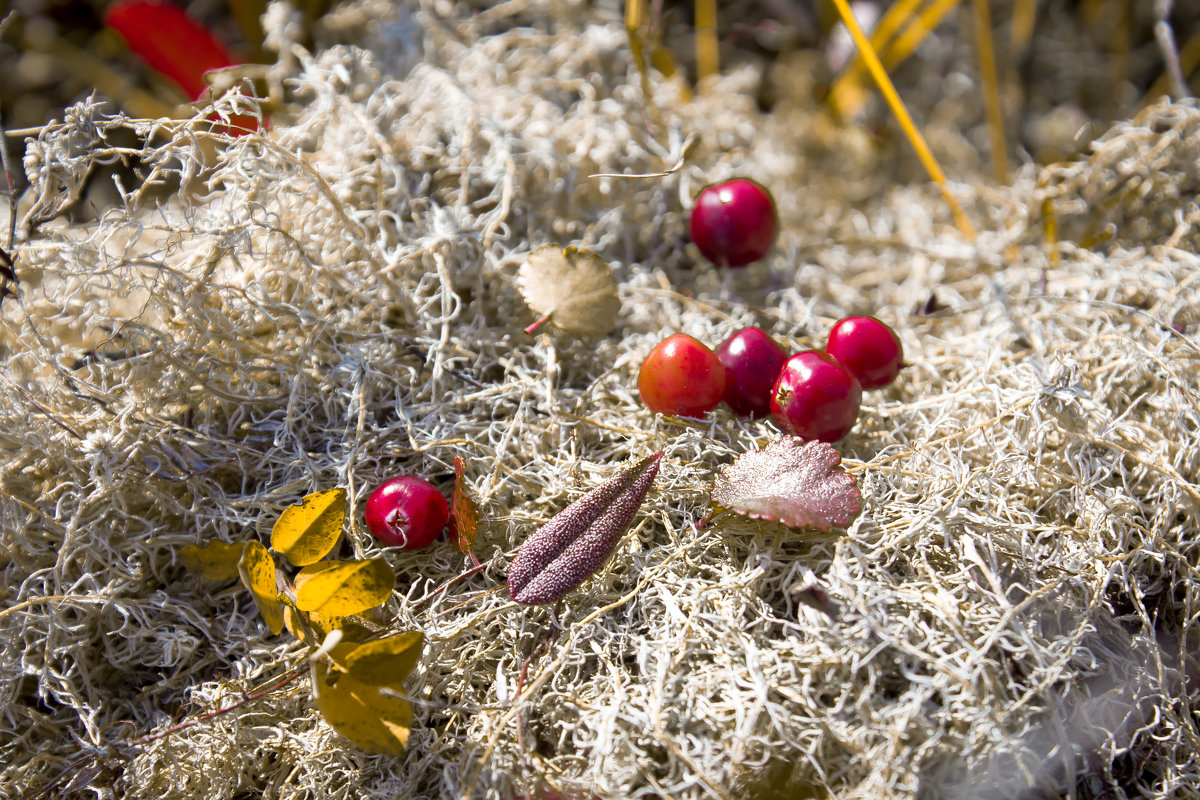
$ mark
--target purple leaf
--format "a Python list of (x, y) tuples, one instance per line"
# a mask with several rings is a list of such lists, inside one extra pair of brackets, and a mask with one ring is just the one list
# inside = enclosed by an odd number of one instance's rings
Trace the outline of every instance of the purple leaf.
[(712, 494), (712, 504), (749, 517), (773, 520), (795, 528), (814, 528), (827, 531), (833, 526), (847, 526), (861, 512), (861, 497), (854, 477), (840, 467), (841, 455), (830, 444), (818, 441), (807, 441), (797, 436), (783, 436), (761, 450), (745, 453), (729, 465), (720, 468)]
[(663, 452), (659, 451), (623, 469), (619, 473), (574, 502), (546, 523), (523, 543), (509, 570), (508, 585), (512, 599), (520, 603), (534, 605), (550, 603), (560, 599), (577, 587), (606, 561), (617, 543), (628, 529), (658, 471)]

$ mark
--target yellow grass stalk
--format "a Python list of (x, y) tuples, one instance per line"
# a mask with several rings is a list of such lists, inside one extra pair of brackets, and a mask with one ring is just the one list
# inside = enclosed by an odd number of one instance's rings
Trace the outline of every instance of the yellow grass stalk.
[(719, 59), (717, 13), (717, 0), (695, 0), (695, 40), (698, 82), (709, 76), (719, 74)]
[(1005, 185), (1009, 182), (1004, 125), (997, 69), (993, 43), (989, 4), (988, 0), (974, 0), (974, 28), (980, 73), (984, 91), (984, 104), (991, 138), (993, 174), (998, 184)]
[[(865, 96), (860, 86), (865, 70), (865, 63), (860, 55), (856, 55), (845, 67), (830, 89), (829, 101), (840, 115), (847, 116), (856, 112), (861, 106), (861, 98)], [(924, 0), (899, 0), (890, 6), (877, 23), (870, 37), (871, 44), (877, 53), (884, 51), (893, 37), (903, 29), (916, 14)]]
[(1129, 80), (1131, 69), (1131, 51), (1130, 32), (1131, 18), (1129, 0), (1113, 0), (1115, 18), (1112, 23), (1109, 47), (1112, 56), (1110, 64), (1111, 70), (1111, 77), (1114, 87)]
[(647, 19), (643, 4), (644, 0), (627, 0), (625, 10), (625, 21), (627, 36), (632, 56), (639, 74), (642, 93), (647, 127), (650, 128), (650, 119), (653, 106), (642, 29)]
[[(1200, 64), (1200, 31), (1196, 31), (1179, 49), (1179, 61), (1186, 88), (1191, 89), (1186, 85), (1188, 79)], [(1139, 105), (1139, 109), (1156, 101), (1160, 97), (1171, 93), (1171, 75), (1165, 70), (1155, 81), (1145, 95)]]
[[(907, 59), (932, 31), (936, 29), (953, 8), (958, 5), (959, 0), (936, 0), (918, 12), (924, 0), (898, 0), (881, 19), (870, 39), (872, 46), (887, 70), (891, 70)], [(866, 97), (859, 84), (866, 66), (861, 53), (847, 67), (831, 88), (830, 101), (841, 116), (850, 116), (859, 110)]]
[(1015, 0), (1012, 17), (1009, 41), (1012, 52), (1018, 54), (1023, 53), (1031, 41), (1035, 25), (1037, 9), (1037, 0)]
[(941, 192), (950, 209), (956, 225), (968, 239), (974, 240), (976, 235), (960, 204), (949, 190), (944, 174), (919, 130), (916, 126), (862, 29), (850, 8), (847, 0), (833, 0), (868, 69), (908, 139), (912, 144), (922, 164)]
[(887, 69), (893, 69), (909, 57), (928, 35), (934, 31), (951, 11), (958, 5), (959, 0), (935, 0), (902, 31), (881, 54), (881, 58)]

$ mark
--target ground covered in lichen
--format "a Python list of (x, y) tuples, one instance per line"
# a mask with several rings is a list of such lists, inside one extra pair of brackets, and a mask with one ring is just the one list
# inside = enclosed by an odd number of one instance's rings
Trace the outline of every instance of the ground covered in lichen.
[[(1050, 167), (1026, 160), (1008, 185), (994, 185), (978, 164), (978, 92), (949, 80), (936, 90), (955, 115), (931, 113), (929, 133), (978, 236), (959, 231), (939, 193), (912, 174), (907, 146), (832, 122), (774, 64), (735, 64), (697, 91), (653, 72), (646, 97), (617, 12), (573, 6), (531, 17), (417, 12), (400, 27), (364, 25), (358, 46), (302, 47), (279, 12), (267, 28), (287, 92), (266, 133), (229, 140), (204, 131), (208, 123), (136, 120), (86, 101), (27, 141), (16, 255), (21, 284), (0, 310), (0, 794), (99, 797), (851, 798), (1180, 797), (1200, 794), (1197, 538), (1200, 516), (1200, 292), (1195, 165), (1200, 158), (1200, 110), (1194, 102), (1152, 104)], [(863, 492), (864, 512), (848, 529), (821, 534), (725, 515), (703, 527), (716, 468), (779, 435), (772, 422), (737, 419), (723, 409), (700, 421), (653, 416), (635, 392), (640, 359), (665, 335), (684, 331), (714, 346), (741, 326), (759, 325), (792, 351), (817, 346), (840, 316), (874, 314), (897, 329), (910, 365), (890, 388), (866, 393), (857, 428), (836, 446)], [(370, 755), (341, 738), (314, 709), (307, 676), (261, 691), (306, 662), (308, 650), (286, 633), (272, 637), (239, 582), (207, 583), (181, 565), (180, 550), (197, 542), (267, 540), (276, 516), (306, 492), (345, 487), (350, 511), (341, 557), (385, 556), (398, 578), (382, 617), (426, 636), (426, 651), (405, 686), (415, 713), (404, 756)], [(501, 587), (514, 550), (532, 530), (631, 459), (663, 449), (662, 471), (609, 565), (557, 608), (518, 606)], [(423, 551), (384, 550), (369, 536), (360, 513), (369, 489), (395, 473), (419, 474), (450, 493), (456, 456), (483, 514), (475, 550), (487, 568), (452, 583), (471, 563), (445, 539)], [(545, 243), (591, 249), (613, 267), (622, 307), (610, 334), (578, 339), (548, 326), (534, 332), (515, 277), (526, 256)], [(758, 178), (776, 195), (783, 233), (766, 260), (732, 273), (708, 266), (687, 239), (687, 206), (701, 186), (736, 174)], [(117, 185), (119, 202), (82, 220), (60, 214), (109, 163), (136, 162), (138, 181)], [(815, 576), (837, 609), (831, 616), (807, 606), (793, 589)], [(421, 56), (397, 60), (391, 36), (417, 37)], [(767, 112), (757, 100), (765, 75), (783, 95)]]

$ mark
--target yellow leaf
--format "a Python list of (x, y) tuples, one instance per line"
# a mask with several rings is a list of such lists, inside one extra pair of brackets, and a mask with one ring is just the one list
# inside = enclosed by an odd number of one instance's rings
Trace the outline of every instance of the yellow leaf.
[(243, 583), (251, 592), (259, 611), (272, 634), (278, 634), (283, 628), (283, 613), (276, 578), (276, 566), (267, 549), (260, 543), (255, 541), (246, 544), (238, 565), (238, 570)]
[(412, 710), (408, 701), (376, 687), (359, 682), (347, 675), (337, 673), (334, 685), (328, 684), (329, 669), (322, 665), (317, 665), (317, 682), (314, 688), (317, 707), (330, 725), (357, 746), (369, 752), (400, 755), (408, 742), (412, 720)]
[(344, 662), (347, 672), (359, 682), (376, 686), (398, 686), (415, 667), (421, 655), (424, 638), (420, 631), (412, 631), (361, 644), (347, 655)]
[(203, 579), (211, 581), (224, 581), (239, 577), (238, 564), (245, 546), (244, 542), (230, 544), (219, 541), (213, 541), (204, 545), (186, 545), (180, 552), (181, 561), (187, 569), (197, 574)]
[(331, 551), (337, 542), (343, 527), (345, 516), (345, 489), (334, 489), (306, 495), (299, 504), (290, 506), (283, 511), (273, 527), (270, 546), (294, 565), (302, 567), (317, 562)]
[(350, 617), (325, 617), (315, 612), (300, 612), (290, 605), (284, 605), (283, 610), (285, 627), (295, 637), (315, 646), (319, 646), (333, 629), (341, 630), (345, 641), (352, 642), (356, 645), (365, 641), (373, 635), (373, 631), (357, 619)]
[(296, 576), (295, 584), (297, 608), (302, 611), (317, 611), (323, 616), (348, 616), (382, 605), (390, 595), (395, 586), (395, 574), (382, 557), (363, 561), (337, 562), (323, 562), (305, 567)]

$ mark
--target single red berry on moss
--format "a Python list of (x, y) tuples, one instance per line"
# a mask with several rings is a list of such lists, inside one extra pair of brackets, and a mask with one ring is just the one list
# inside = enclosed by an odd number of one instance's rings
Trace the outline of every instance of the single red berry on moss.
[(740, 267), (761, 259), (773, 246), (779, 232), (779, 224), (774, 201), (765, 187), (750, 179), (738, 178), (706, 187), (697, 197), (691, 213), (690, 224), (691, 237), (706, 258), (719, 266)]
[(860, 383), (852, 373), (825, 352), (807, 350), (796, 354), (787, 360), (776, 381), (771, 400), (771, 416), (783, 431), (810, 440), (833, 442), (845, 436), (852, 428), (857, 418), (862, 392)]
[(644, 403), (655, 413), (694, 417), (703, 417), (720, 403), (724, 394), (726, 381), (725, 368), (714, 352), (701, 342), (685, 334), (675, 334), (662, 341), (648, 354), (641, 367), (638, 380), (638, 389)]
[(716, 348), (716, 354), (725, 367), (727, 376), (724, 401), (734, 413), (740, 416), (756, 418), (764, 417), (770, 413), (770, 402), (776, 378), (788, 357), (786, 351), (761, 329), (756, 327), (748, 327), (737, 331)]
[(448, 521), (449, 509), (446, 499), (432, 484), (420, 478), (409, 476), (401, 476), (384, 482), (371, 493), (366, 503), (365, 516), (369, 530), (382, 544), (409, 549), (419, 549), (431, 543), (445, 527)]
[(864, 389), (880, 388), (892, 382), (903, 365), (902, 343), (892, 329), (880, 320), (866, 316), (843, 318), (830, 331), (825, 350), (856, 376)]

